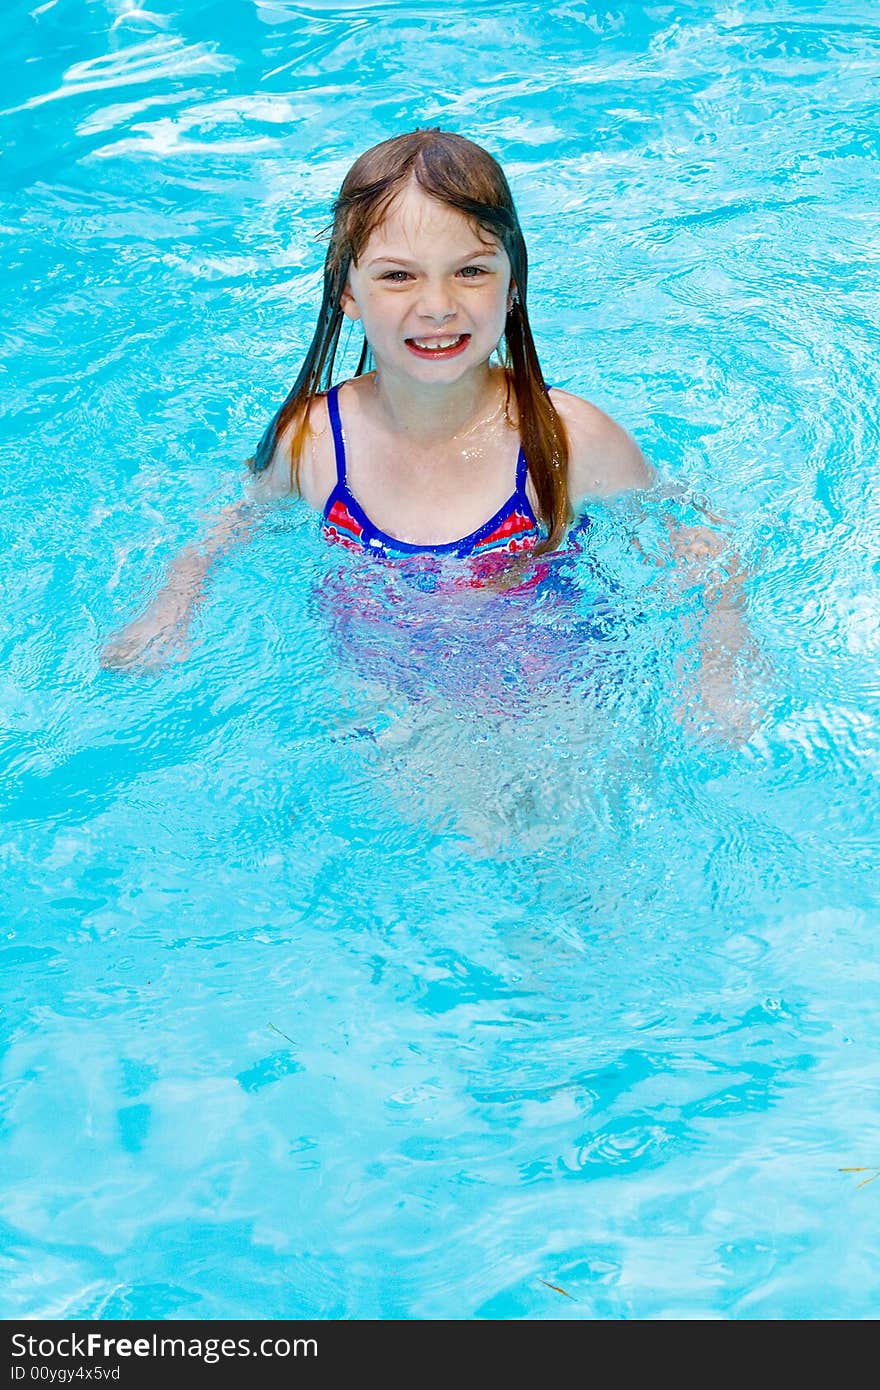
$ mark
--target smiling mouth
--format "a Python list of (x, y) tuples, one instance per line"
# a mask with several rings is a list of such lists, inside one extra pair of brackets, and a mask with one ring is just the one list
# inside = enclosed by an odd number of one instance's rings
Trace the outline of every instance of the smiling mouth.
[(405, 340), (407, 348), (416, 355), (425, 358), (446, 358), (456, 355), (464, 350), (470, 341), (470, 334), (459, 334), (433, 338), (409, 338)]

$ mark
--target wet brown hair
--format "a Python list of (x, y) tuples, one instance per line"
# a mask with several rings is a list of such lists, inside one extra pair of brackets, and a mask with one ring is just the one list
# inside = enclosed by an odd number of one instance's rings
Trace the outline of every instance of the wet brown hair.
[[(454, 133), (424, 128), (386, 140), (362, 154), (347, 174), (334, 207), (330, 240), (325, 262), (323, 297), (315, 333), (293, 388), (269, 424), (249, 465), (257, 473), (269, 465), (279, 438), (291, 422), (296, 422), (291, 439), (291, 482), (294, 486), (313, 400), (332, 386), (334, 362), (344, 315), (340, 302), (350, 271), (401, 188), (413, 177), (427, 195), (463, 214), (498, 240), (508, 254), (515, 293), (511, 296), (500, 354), (516, 404), (521, 444), (537, 499), (539, 517), (548, 534), (532, 554), (557, 547), (572, 516), (568, 494), (569, 448), (564, 426), (550, 399), (540, 366), (526, 310), (528, 257), (526, 247), (507, 180), (497, 161), (480, 146)], [(365, 340), (356, 374), (366, 371), (369, 361), (369, 346)]]

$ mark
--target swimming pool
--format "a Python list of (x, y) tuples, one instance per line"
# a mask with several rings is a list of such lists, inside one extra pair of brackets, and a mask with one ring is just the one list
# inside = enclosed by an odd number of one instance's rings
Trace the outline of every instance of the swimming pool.
[[(880, 27), (870, 3), (612, 5), (489, 3), (134, 4), (51, 2), (5, 13), (5, 299), (17, 309), (3, 331), (4, 585), (2, 1311), (4, 1317), (233, 1318), (872, 1317), (878, 1306), (879, 1171), (876, 819), (878, 661), (876, 104)], [(372, 580), (324, 546), (299, 505), (282, 507), (215, 571), (187, 659), (140, 679), (100, 669), (99, 643), (154, 587), (167, 560), (239, 485), (238, 469), (292, 379), (309, 330), (330, 201), (354, 153), (397, 130), (430, 122), (485, 142), (508, 170), (531, 252), (530, 310), (548, 377), (590, 397), (630, 427), (655, 465), (727, 515), (746, 560), (761, 728), (744, 744), (675, 721), (674, 673), (692, 658), (693, 592), (673, 593), (656, 514), (638, 523), (648, 558), (637, 558), (626, 508), (597, 508), (587, 552), (564, 561), (571, 628), (554, 599), (496, 607), (412, 593), (405, 621), (352, 634), (343, 596)], [(593, 642), (563, 638), (600, 614)]]

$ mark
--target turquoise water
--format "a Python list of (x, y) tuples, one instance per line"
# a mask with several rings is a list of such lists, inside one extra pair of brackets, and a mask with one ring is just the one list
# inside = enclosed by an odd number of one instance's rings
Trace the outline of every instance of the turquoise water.
[[(4, 146), (3, 509), (3, 1122), (0, 1139), (3, 1316), (137, 1318), (871, 1318), (879, 1295), (880, 1166), (876, 796), (878, 757), (878, 133), (880, 25), (873, 3), (605, 4), (232, 4), (54, 0), (4, 10)], [(364, 567), (324, 546), (300, 503), (280, 507), (215, 569), (185, 657), (143, 677), (101, 669), (100, 643), (152, 595), (167, 561), (240, 486), (239, 467), (294, 375), (313, 320), (330, 200), (357, 152), (398, 130), (431, 122), (482, 140), (508, 169), (531, 251), (530, 310), (548, 378), (587, 395), (627, 425), (660, 471), (722, 512), (745, 562), (752, 642), (741, 686), (759, 710), (752, 735), (674, 717), (703, 601), (673, 574), (661, 519), (688, 509), (657, 500), (643, 520), (621, 505), (597, 506), (585, 551), (562, 559), (553, 593), (507, 599), (409, 593), (394, 623), (350, 617), (388, 604)]]

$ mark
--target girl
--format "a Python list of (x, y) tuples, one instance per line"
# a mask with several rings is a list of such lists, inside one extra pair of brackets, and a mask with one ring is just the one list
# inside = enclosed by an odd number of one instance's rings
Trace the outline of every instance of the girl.
[[(252, 475), (247, 498), (220, 514), (200, 546), (189, 547), (174, 562), (165, 585), (147, 611), (108, 643), (101, 658), (106, 665), (156, 664), (182, 643), (211, 561), (220, 550), (249, 531), (256, 504), (296, 492), (321, 515), (326, 539), (387, 560), (434, 566), (447, 560), (475, 584), (506, 567), (522, 572), (522, 559), (558, 550), (585, 501), (651, 485), (654, 478), (637, 445), (623, 428), (589, 401), (545, 385), (527, 315), (527, 252), (510, 191), (500, 165), (484, 149), (456, 134), (428, 128), (389, 139), (364, 153), (347, 174), (336, 202), (317, 327), (294, 387), (272, 419), (249, 463)], [(355, 378), (333, 385), (334, 359), (344, 320), (361, 323), (365, 340)], [(721, 548), (712, 531), (679, 535), (678, 549), (704, 555)], [(718, 593), (715, 604), (732, 612), (731, 595)]]

